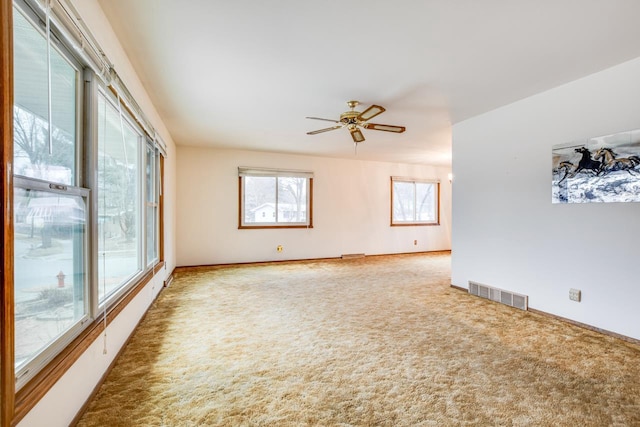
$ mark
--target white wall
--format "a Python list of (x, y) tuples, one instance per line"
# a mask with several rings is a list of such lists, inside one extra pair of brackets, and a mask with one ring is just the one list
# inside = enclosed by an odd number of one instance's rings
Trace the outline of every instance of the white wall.
[(161, 289), (163, 282), (170, 274), (176, 266), (175, 230), (176, 206), (175, 202), (176, 186), (176, 154), (175, 145), (132, 66), (96, 0), (73, 0), (74, 5), (111, 61), (123, 81), (167, 145), (167, 157), (165, 161), (164, 209), (165, 268), (158, 273), (107, 328), (107, 353), (103, 355), (104, 337), (100, 337), (89, 347), (81, 357), (25, 417), (18, 426), (68, 426), (88, 398), (109, 365)]
[[(453, 189), (452, 284), (466, 288), (469, 280), (529, 295), (530, 307), (607, 330), (640, 339), (640, 319), (638, 315), (640, 296), (640, 203), (578, 204), (552, 205), (551, 200), (551, 147), (556, 144), (640, 128), (640, 58), (457, 124), (453, 127)], [(582, 303), (569, 301), (569, 288), (582, 289)]]
[[(451, 188), (447, 175), (450, 169), (427, 166), (316, 157), (233, 150), (220, 150), (179, 146), (178, 151), (178, 195), (179, 217), (177, 223), (177, 262), (178, 266), (332, 257), (355, 253), (378, 254), (441, 250), (450, 249)], [(314, 172), (313, 195), (313, 229), (238, 229), (238, 166), (261, 167), (307, 170)], [(390, 176), (441, 179), (441, 226), (390, 227)], [(276, 252), (277, 245), (284, 245), (283, 253)]]

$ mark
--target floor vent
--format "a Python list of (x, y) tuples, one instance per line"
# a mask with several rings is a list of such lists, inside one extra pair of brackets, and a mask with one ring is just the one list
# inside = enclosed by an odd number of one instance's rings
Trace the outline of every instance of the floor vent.
[(342, 254), (341, 257), (343, 259), (349, 259), (364, 258), (366, 254), (362, 253), (357, 253), (355, 254)]
[(469, 293), (477, 296), (507, 305), (524, 310), (528, 310), (528, 298), (527, 296), (500, 289), (469, 281)]

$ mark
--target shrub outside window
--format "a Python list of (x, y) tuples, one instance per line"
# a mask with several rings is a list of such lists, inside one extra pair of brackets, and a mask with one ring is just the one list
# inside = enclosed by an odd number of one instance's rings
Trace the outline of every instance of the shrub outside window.
[(432, 180), (424, 180), (409, 178), (391, 177), (391, 226), (418, 225), (439, 225), (439, 182)]
[(312, 172), (270, 169), (248, 168), (240, 167), (239, 171), (240, 189), (239, 228), (271, 228), (275, 227), (292, 228), (312, 228), (312, 190), (313, 176)]

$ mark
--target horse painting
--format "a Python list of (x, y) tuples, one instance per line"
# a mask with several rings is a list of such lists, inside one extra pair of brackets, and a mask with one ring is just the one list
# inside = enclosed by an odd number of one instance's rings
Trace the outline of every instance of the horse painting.
[(619, 158), (615, 152), (610, 148), (603, 147), (597, 150), (594, 155), (595, 160), (602, 160), (603, 165), (602, 167), (604, 172), (606, 173), (618, 171), (625, 171), (632, 175), (640, 173), (634, 169), (640, 164), (640, 157), (635, 155), (625, 158)]
[(608, 135), (605, 135), (554, 145), (552, 149), (552, 174), (551, 197), (553, 203), (587, 203), (640, 202), (640, 129)]
[(597, 160), (593, 160), (591, 156), (591, 152), (585, 147), (575, 148), (575, 152), (583, 154), (580, 161), (579, 160), (578, 166), (573, 174), (574, 175), (584, 170), (595, 172), (596, 175), (601, 175), (603, 163)]
[(573, 172), (575, 168), (575, 167), (571, 162), (567, 161), (564, 161), (560, 162), (556, 170), (557, 173), (562, 175), (562, 177), (558, 182), (558, 184), (561, 184), (566, 178), (574, 175)]

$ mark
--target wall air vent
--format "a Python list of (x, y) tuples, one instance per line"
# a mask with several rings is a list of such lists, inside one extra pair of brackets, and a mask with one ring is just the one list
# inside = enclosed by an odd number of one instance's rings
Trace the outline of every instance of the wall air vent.
[(469, 281), (469, 293), (474, 295), (520, 309), (524, 310), (528, 310), (528, 298), (527, 296), (496, 288), (485, 285), (475, 282)]

